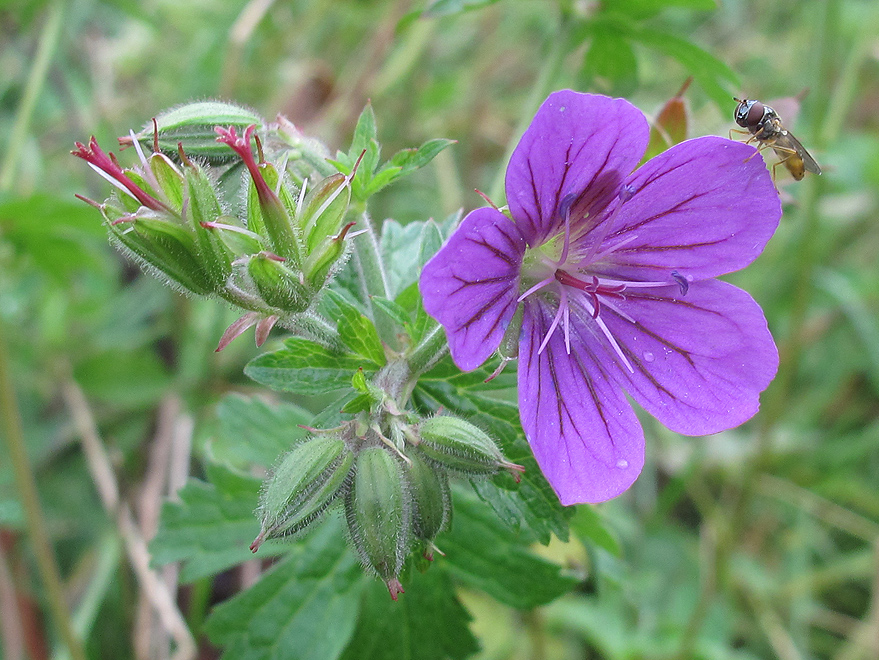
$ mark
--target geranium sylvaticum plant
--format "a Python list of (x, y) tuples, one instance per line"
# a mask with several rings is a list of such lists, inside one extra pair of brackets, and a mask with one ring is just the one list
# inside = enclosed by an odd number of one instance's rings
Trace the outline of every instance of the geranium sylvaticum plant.
[[(245, 370), (255, 381), (279, 391), (330, 397), (326, 409), (279, 430), (255, 423), (239, 441), (259, 447), (262, 433), (279, 434), (271, 459), (224, 466), (239, 477), (210, 477), (218, 499), (241, 497), (250, 538), (204, 539), (217, 545), (211, 566), (217, 571), (256, 552), (279, 554), (293, 548), (288, 570), (300, 578), (327, 570), (356, 597), (363, 574), (344, 568), (355, 560), (384, 583), (394, 600), (420, 580), (413, 570), (431, 568), (434, 585), (468, 576), (467, 543), (484, 543), (481, 552), (517, 564), (516, 581), (540, 577), (541, 593), (522, 607), (545, 603), (574, 584), (557, 566), (547, 572), (528, 550), (529, 543), (567, 536), (568, 504), (605, 501), (628, 489), (644, 465), (644, 435), (627, 396), (671, 429), (687, 435), (707, 435), (741, 424), (757, 412), (758, 398), (776, 372), (778, 355), (760, 307), (746, 292), (715, 278), (745, 267), (758, 256), (777, 227), (781, 207), (768, 171), (753, 147), (715, 136), (682, 142), (639, 166), (649, 138), (644, 115), (625, 100), (562, 90), (545, 100), (506, 168), (506, 207), (484, 207), (443, 221), (375, 222), (368, 213), (370, 196), (424, 165), (452, 142), (435, 139), (382, 160), (372, 108), (362, 112), (349, 150), (333, 155), (282, 118), (268, 123), (244, 108), (213, 102), (191, 104), (160, 115), (142, 131), (119, 140), (136, 148), (137, 162), (128, 168), (92, 140), (73, 151), (116, 186), (112, 197), (97, 203), (114, 244), (148, 270), (190, 295), (218, 298), (238, 310), (239, 317), (218, 340), (221, 350), (252, 325), (261, 345), (275, 326), (291, 331), (281, 344), (251, 361)], [(518, 406), (483, 391), (516, 385), (501, 369), (518, 354)], [(168, 561), (184, 556), (166, 522), (152, 548)], [(249, 491), (239, 480), (263, 468), (266, 483)], [(175, 522), (191, 516), (186, 491), (183, 504), (170, 505)], [(452, 510), (462, 510), (463, 523), (456, 527)]]

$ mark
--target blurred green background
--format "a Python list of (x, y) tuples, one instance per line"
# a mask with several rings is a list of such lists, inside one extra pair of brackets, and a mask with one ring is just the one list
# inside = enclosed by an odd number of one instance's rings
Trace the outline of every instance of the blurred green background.
[[(70, 1), (6, 0), (0, 7), (0, 321), (29, 457), (66, 593), (91, 658), (142, 657), (143, 595), (115, 532), (118, 521), (106, 514), (82, 450), (83, 414), (93, 417), (126, 500), (149, 537), (162, 493), (153, 477), (159, 439), (193, 427), (191, 450), (175, 464), (197, 475), (209, 451), (217, 401), (228, 391), (258, 392), (241, 370), (257, 352), (247, 335), (216, 355), (217, 338), (237, 314), (220, 303), (184, 298), (123, 260), (109, 246), (98, 213), (72, 195), (104, 199), (110, 188), (68, 150), (94, 133), (105, 147), (164, 109), (193, 99), (221, 98), (250, 106), (269, 119), (279, 112), (332, 148), (346, 149), (358, 114), (370, 98), (386, 154), (439, 136), (459, 140), (428, 167), (376, 198), (371, 213), (408, 223), (482, 205), (474, 187), (500, 198), (505, 156), (547, 92), (563, 87), (625, 96), (652, 117), (691, 75), (688, 136), (727, 135), (732, 123), (733, 95), (770, 101), (807, 92), (798, 116), (786, 122), (825, 170), (795, 185), (780, 167), (778, 184), (786, 203), (780, 229), (762, 257), (746, 271), (729, 277), (761, 302), (781, 352), (782, 366), (756, 418), (741, 428), (704, 439), (681, 438), (645, 418), (649, 463), (630, 494), (596, 508), (611, 534), (602, 542), (555, 544), (538, 550), (586, 575), (580, 589), (542, 609), (515, 612), (478, 594), (462, 593), (486, 659), (553, 659), (754, 658), (862, 660), (879, 659), (879, 32), (879, 5), (873, 0), (677, 0), (560, 1), (542, 0), (315, 0)], [(20, 494), (4, 443), (0, 457), (0, 606), (17, 608), (31, 658), (47, 657), (54, 635)], [(218, 655), (199, 630), (209, 606), (253, 581), (258, 564), (180, 589), (180, 605), (206, 659)], [(0, 657), (18, 657), (7, 625)], [(592, 524), (585, 513), (575, 518), (575, 530)]]

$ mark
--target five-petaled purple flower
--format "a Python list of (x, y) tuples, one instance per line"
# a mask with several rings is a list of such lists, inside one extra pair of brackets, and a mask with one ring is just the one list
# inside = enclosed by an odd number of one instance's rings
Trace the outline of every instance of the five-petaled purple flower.
[(644, 435), (625, 393), (669, 428), (686, 435), (707, 435), (741, 424), (757, 412), (759, 395), (777, 373), (778, 353), (759, 305), (744, 291), (714, 278), (751, 264), (774, 233), (781, 214), (779, 199), (766, 167), (751, 146), (712, 136), (682, 142), (635, 170), (647, 147), (649, 128), (642, 113), (625, 100), (560, 90), (546, 99), (514, 153), (505, 175), (509, 214), (486, 206), (470, 213), (440, 251), (425, 266), (419, 282), (426, 310), (445, 327), (454, 361), (464, 371), (479, 367), (498, 347), (520, 305), (523, 313), (519, 338), (518, 391), (521, 423), (540, 467), (564, 504), (605, 501), (628, 489), (641, 471), (644, 460)]

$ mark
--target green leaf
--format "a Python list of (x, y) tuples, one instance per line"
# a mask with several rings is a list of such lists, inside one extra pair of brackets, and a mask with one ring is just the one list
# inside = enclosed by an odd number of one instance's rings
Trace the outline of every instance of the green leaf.
[(615, 0), (610, 6), (613, 11), (626, 14), (631, 18), (640, 19), (651, 17), (666, 8), (675, 6), (695, 10), (702, 10), (709, 11), (717, 9), (717, 0)]
[(340, 660), (462, 660), (478, 651), (480, 646), (468, 627), (471, 617), (456, 597), (449, 577), (438, 567), (432, 567), (426, 573), (414, 575), (411, 581), (405, 584), (405, 592), (396, 603), (390, 598), (384, 585), (374, 579), (364, 590), (361, 609), (356, 630)]
[(618, 94), (624, 94), (629, 93), (637, 87), (638, 66), (636, 56), (628, 40), (614, 28), (613, 24), (603, 22), (594, 26), (591, 43), (585, 58), (582, 72), (587, 82), (596, 77), (610, 82), (610, 90)]
[[(74, 373), (76, 379), (88, 395), (121, 406), (139, 406), (149, 404), (157, 400), (168, 388), (171, 382), (171, 376), (157, 355), (151, 352), (143, 351), (121, 353), (117, 350), (109, 350), (90, 356), (75, 366)], [(132, 378), (132, 374), (137, 374), (137, 378)]]
[(456, 490), (454, 500), (454, 516), (451, 530), (439, 536), (435, 543), (447, 555), (441, 563), (450, 573), (470, 587), (482, 590), (501, 602), (516, 608), (525, 609), (549, 603), (578, 585), (578, 579), (564, 574), (561, 567), (530, 552), (522, 539), (499, 521), (496, 514), (471, 494)]
[[(179, 502), (168, 501), (162, 506), (159, 531), (149, 546), (156, 566), (182, 560), (181, 580), (189, 582), (218, 573), (253, 557), (248, 546), (260, 531), (260, 525), (253, 512), (257, 505), (261, 481), (255, 478), (240, 475), (218, 465), (208, 466), (208, 483), (193, 478), (178, 492)], [(265, 544), (260, 551), (262, 557), (286, 552), (286, 547), (279, 544)]]
[(570, 522), (570, 528), (584, 544), (597, 546), (618, 557), (622, 554), (621, 548), (616, 538), (607, 530), (596, 508), (590, 505), (580, 505), (576, 507), (576, 512)]
[(631, 29), (630, 36), (642, 44), (676, 59), (695, 79), (718, 106), (725, 109), (730, 106), (732, 96), (739, 87), (738, 77), (725, 63), (689, 41), (659, 30), (639, 27)]
[(379, 367), (386, 363), (386, 358), (383, 346), (373, 322), (337, 292), (328, 289), (325, 294), (321, 304), (329, 310), (328, 317), (336, 320), (339, 334), (343, 342), (354, 352), (368, 359)]
[(382, 224), (381, 245), (381, 250), (384, 262), (387, 266), (388, 286), (389, 295), (393, 300), (404, 289), (409, 286), (417, 280), (422, 265), (420, 261), (420, 241), (424, 223), (419, 221), (410, 223), (404, 226), (394, 220), (389, 219)]
[(371, 300), (374, 306), (399, 325), (404, 326), (410, 322), (410, 318), (408, 312), (400, 305), (393, 301), (377, 296), (372, 296)]
[(212, 641), (226, 649), (223, 658), (230, 660), (331, 660), (339, 657), (354, 632), (360, 601), (360, 594), (366, 579), (359, 564), (347, 547), (340, 519), (332, 518), (294, 547), (288, 559), (272, 568), (252, 587), (216, 607), (207, 622), (206, 631)]
[(270, 403), (258, 397), (248, 397), (238, 394), (230, 394), (223, 399), (217, 410), (220, 426), (219, 433), (211, 445), (213, 458), (225, 460), (236, 466), (247, 467), (255, 465), (267, 468), (273, 465), (280, 455), (290, 450), (294, 444), (308, 435), (307, 431), (298, 426), (311, 423), (313, 415), (304, 409), (289, 403)]
[(457, 141), (438, 137), (426, 142), (416, 149), (405, 149), (397, 152), (391, 159), (389, 163), (402, 169), (399, 176), (404, 176), (428, 164), (442, 151)]
[[(304, 338), (294, 337), (284, 340), (284, 349), (264, 354), (250, 361), (245, 368), (245, 374), (254, 380), (276, 391), (285, 391), (309, 395), (326, 393), (350, 387), (352, 373), (364, 365), (362, 358), (334, 353), (320, 345)], [(374, 370), (364, 368), (369, 372)]]
[[(373, 109), (371, 103), (367, 103), (361, 113), (356, 124), (351, 146), (348, 153), (349, 158), (354, 162), (359, 158), (361, 153), (369, 148), (370, 143), (377, 140), (377, 128), (375, 114)], [(362, 166), (367, 163), (361, 163)]]

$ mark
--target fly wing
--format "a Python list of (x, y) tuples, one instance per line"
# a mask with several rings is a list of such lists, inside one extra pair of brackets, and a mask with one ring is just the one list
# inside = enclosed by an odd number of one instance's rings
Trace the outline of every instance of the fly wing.
[(813, 173), (819, 175), (821, 174), (821, 168), (799, 141), (799, 140), (788, 131), (783, 131), (778, 135), (773, 144), (773, 148), (779, 147), (783, 150), (792, 151), (802, 160), (805, 170)]

